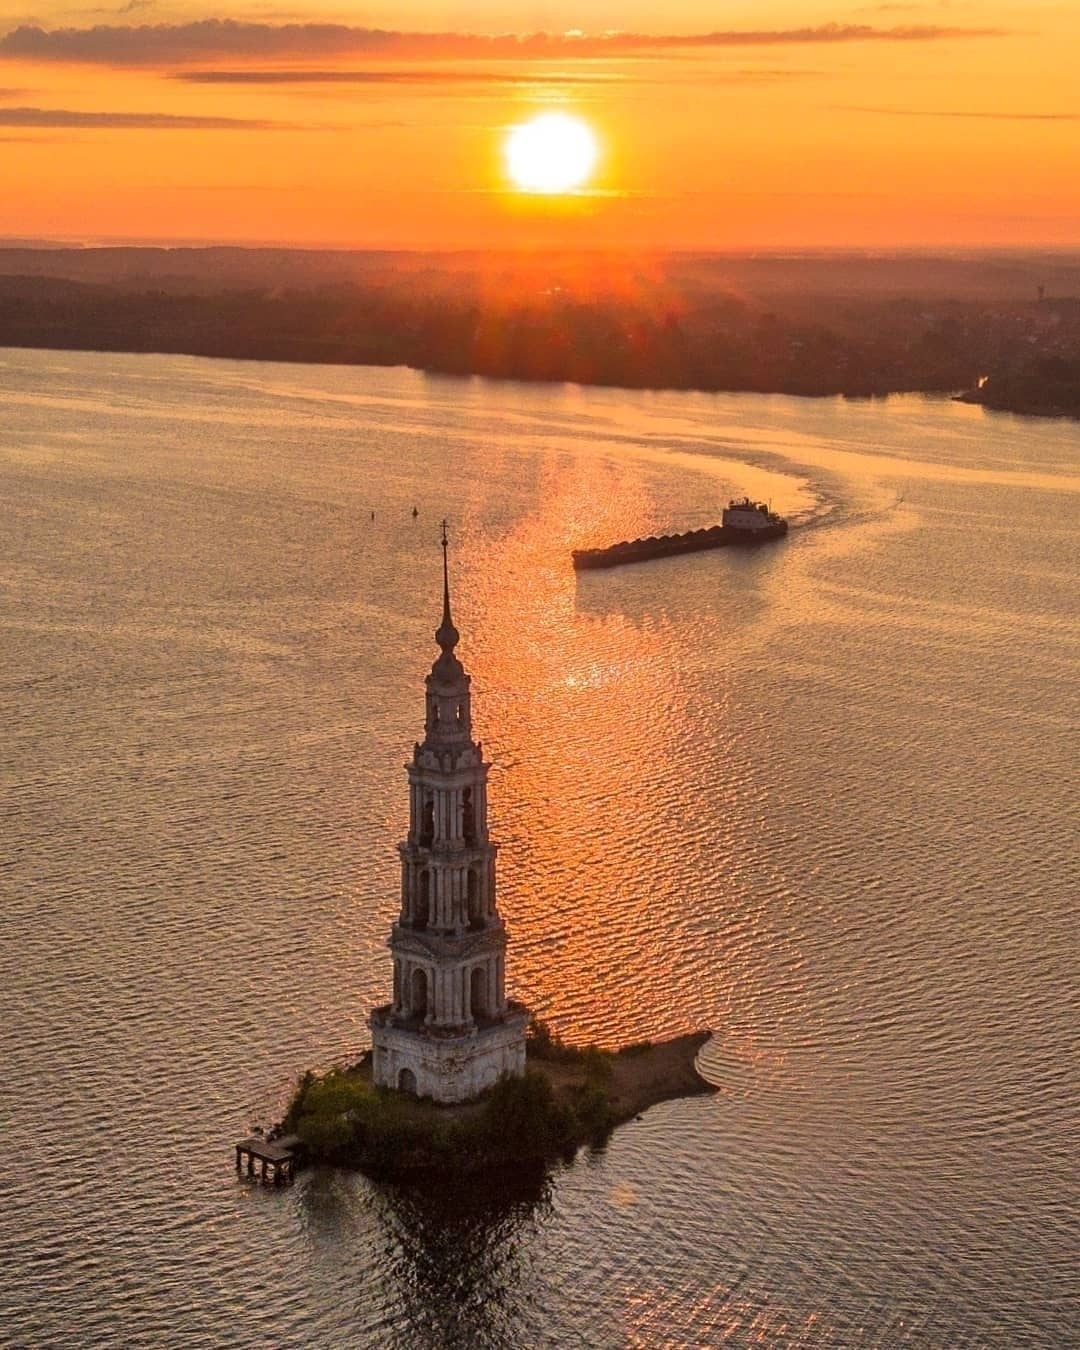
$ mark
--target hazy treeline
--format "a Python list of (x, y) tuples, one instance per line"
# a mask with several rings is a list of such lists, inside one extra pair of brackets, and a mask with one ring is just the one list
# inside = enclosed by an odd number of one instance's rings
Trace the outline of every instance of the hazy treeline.
[(996, 406), (1035, 411), (1080, 412), (1080, 298), (1080, 259), (1072, 256), (952, 258), (833, 256), (750, 258), (360, 254), (228, 249), (0, 250), (0, 345), (176, 353), (248, 359), (409, 366), (433, 372), (622, 386), (865, 396), (908, 390), (948, 391), (981, 389), (971, 396)]

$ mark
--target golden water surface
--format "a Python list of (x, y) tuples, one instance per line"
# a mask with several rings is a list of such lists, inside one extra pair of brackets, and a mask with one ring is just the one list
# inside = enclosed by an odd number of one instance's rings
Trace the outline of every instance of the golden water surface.
[[(370, 370), (11, 351), (0, 353), (0, 788), (0, 1046), (3, 1068), (0, 1343), (16, 1346), (354, 1347), (1061, 1346), (1077, 1343), (1077, 686), (1080, 427), (911, 397), (871, 403), (528, 387)], [(450, 518), (455, 616), (487, 758), (511, 989), (572, 1040), (617, 1044), (711, 1026), (705, 1066), (718, 1094), (660, 1106), (544, 1181), (422, 1196), (316, 1170), (285, 1194), (236, 1184), (230, 1144), (252, 1121), (267, 1121), (302, 1068), (354, 1057), (367, 1044), (366, 1009), (387, 998), (407, 757), (420, 730), (440, 600), (438, 520)], [(794, 523), (787, 542), (574, 576), (571, 548), (714, 522), (729, 495), (766, 497)]]

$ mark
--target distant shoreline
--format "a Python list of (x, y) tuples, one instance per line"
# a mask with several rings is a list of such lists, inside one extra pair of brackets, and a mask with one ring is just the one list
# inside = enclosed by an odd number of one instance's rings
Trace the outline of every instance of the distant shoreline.
[(1005, 396), (983, 396), (980, 390), (971, 390), (954, 395), (954, 401), (982, 407), (989, 412), (997, 412), (1029, 417), (1060, 419), (1080, 419), (1080, 400), (1070, 405), (1055, 402), (1052, 397), (1012, 398)]
[(878, 401), (901, 395), (935, 396), (997, 412), (1027, 417), (1080, 419), (1080, 400), (1073, 407), (1043, 399), (1016, 399), (983, 396), (979, 390), (959, 390), (932, 384), (922, 387), (901, 386), (887, 389), (858, 390), (833, 387), (809, 390), (804, 387), (745, 385), (689, 385), (682, 383), (647, 384), (637, 383), (601, 383), (555, 377), (546, 378), (524, 373), (492, 373), (484, 371), (450, 370), (401, 362), (352, 361), (294, 354), (257, 355), (244, 352), (209, 352), (181, 347), (92, 346), (21, 342), (0, 338), (0, 348), (93, 354), (98, 355), (177, 356), (208, 360), (245, 361), (268, 364), (385, 369), (405, 369), (430, 378), (475, 379), (543, 385), (576, 384), (586, 388), (603, 388), (645, 393), (669, 392), (774, 396), (813, 399), (839, 398), (851, 402)]
[(0, 346), (38, 350), (168, 355), (301, 364), (407, 368), (421, 374), (614, 389), (869, 399), (908, 393), (957, 397), (996, 410), (1032, 415), (1080, 416), (1080, 254), (989, 257), (808, 255), (795, 257), (659, 256), (350, 254), (258, 249), (5, 249), (0, 245)]
[(609, 384), (532, 376), (528, 374), (493, 374), (482, 371), (452, 371), (400, 362), (346, 361), (303, 356), (268, 356), (237, 353), (208, 352), (178, 348), (113, 347), (24, 343), (0, 339), (0, 348), (109, 355), (185, 356), (198, 359), (315, 366), (410, 370), (425, 377), (466, 380), (475, 379), (543, 385), (578, 384), (582, 387), (658, 393), (670, 392), (772, 396), (813, 399), (837, 398), (854, 402), (885, 400), (893, 396), (913, 395), (934, 396), (984, 408), (987, 412), (998, 412), (1028, 417), (1080, 419), (1080, 404), (1068, 406), (1037, 400), (1017, 400), (983, 397), (978, 390), (960, 390), (933, 385), (925, 387), (901, 387), (868, 391), (829, 387), (815, 390), (782, 386), (715, 386), (676, 384)]
[(853, 401), (881, 400), (895, 395), (916, 394), (961, 398), (956, 386), (932, 382), (919, 386), (902, 383), (894, 387), (856, 387), (829, 384), (813, 389), (797, 383), (688, 383), (684, 381), (601, 381), (561, 375), (542, 376), (527, 371), (454, 368), (398, 360), (348, 359), (343, 356), (305, 354), (301, 351), (265, 353), (241, 349), (210, 351), (189, 345), (92, 345), (18, 341), (0, 335), (0, 348), (109, 355), (154, 356), (176, 356), (210, 360), (243, 361), (268, 364), (410, 370), (431, 379), (476, 379), (537, 385), (573, 385), (647, 393), (752, 394), (817, 399), (840, 398)]

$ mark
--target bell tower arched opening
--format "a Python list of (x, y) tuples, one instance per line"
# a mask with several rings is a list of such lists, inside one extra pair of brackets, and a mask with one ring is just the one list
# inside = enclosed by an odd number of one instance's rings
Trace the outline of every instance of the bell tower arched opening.
[(473, 968), (470, 979), (470, 1013), (473, 1018), (480, 1018), (486, 1016), (488, 1012), (487, 987), (487, 975), (484, 968)]
[(477, 841), (476, 830), (476, 816), (473, 798), (472, 789), (467, 787), (462, 792), (462, 833), (465, 844), (474, 847)]
[(426, 930), (431, 920), (431, 871), (427, 868), (423, 868), (419, 875), (419, 884), (416, 896), (413, 918), (413, 927), (420, 931)]
[(414, 1017), (424, 1017), (428, 1010), (428, 980), (426, 972), (418, 967), (412, 974), (410, 985), (410, 1003), (409, 1012)]
[(431, 847), (434, 841), (434, 797), (428, 796), (423, 803), (420, 837), (420, 847)]
[(470, 929), (478, 929), (484, 927), (484, 917), (481, 905), (478, 870), (474, 867), (470, 867), (467, 874), (467, 918)]

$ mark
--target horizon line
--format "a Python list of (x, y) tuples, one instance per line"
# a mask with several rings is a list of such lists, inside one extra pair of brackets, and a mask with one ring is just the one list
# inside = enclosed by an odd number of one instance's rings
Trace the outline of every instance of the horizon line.
[(984, 254), (1080, 253), (1080, 239), (1073, 243), (1039, 241), (1011, 244), (987, 242), (861, 243), (847, 241), (825, 244), (735, 244), (720, 248), (688, 245), (675, 247), (604, 244), (561, 245), (557, 244), (508, 244), (497, 247), (482, 243), (445, 246), (361, 244), (342, 242), (296, 242), (215, 238), (93, 236), (83, 237), (56, 235), (33, 237), (0, 234), (0, 250), (41, 252), (134, 249), (150, 251), (200, 250), (285, 251), (304, 253), (392, 254), (430, 256), (458, 256), (476, 254), (492, 256), (603, 254), (680, 257), (791, 257), (840, 254), (870, 256), (918, 254), (944, 256), (964, 252)]

